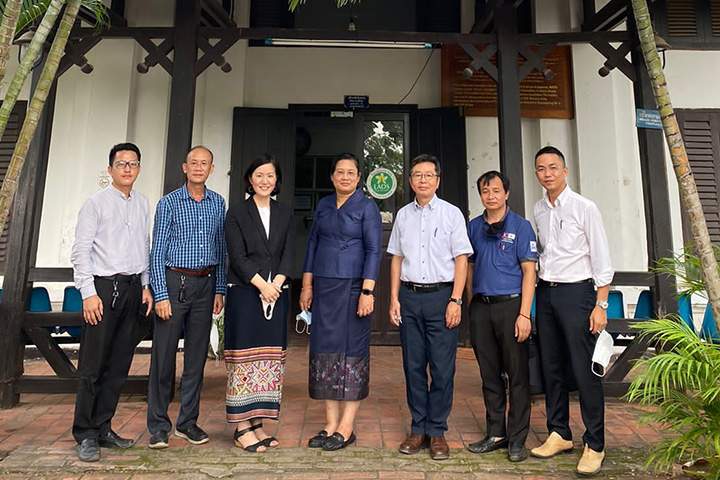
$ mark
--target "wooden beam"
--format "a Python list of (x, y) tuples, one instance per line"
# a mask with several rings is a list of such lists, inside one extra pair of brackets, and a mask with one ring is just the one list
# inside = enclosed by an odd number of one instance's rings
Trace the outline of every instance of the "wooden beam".
[(72, 363), (60, 346), (47, 329), (43, 327), (25, 327), (24, 330), (30, 339), (36, 346), (58, 377), (69, 378), (73, 378), (77, 376), (77, 369)]
[(583, 15), (584, 23), (586, 23), (595, 15), (596, 11), (595, 0), (582, 0)]
[(601, 10), (594, 14), (589, 18), (585, 15), (585, 20), (581, 27), (581, 31), (607, 31), (613, 29), (628, 18), (628, 0), (610, 0)]
[(216, 0), (202, 0), (202, 12), (211, 18), (215, 22), (217, 26), (224, 27), (235, 27), (237, 26), (234, 20), (221, 4)]
[(186, 180), (181, 168), (192, 142), (196, 84), (195, 65), (197, 58), (197, 28), (200, 12), (200, 0), (176, 0), (175, 25), (173, 36), (174, 50), (167, 139), (164, 180), (164, 193), (168, 193), (182, 186)]
[(521, 216), (525, 217), (524, 183), (519, 78), (519, 72), (517, 60), (518, 52), (517, 23), (516, 10), (513, 5), (503, 3), (496, 8), (495, 17), (498, 51), (497, 57), (498, 73), (498, 118), (500, 149), (500, 169), (506, 176), (510, 182), (510, 187), (516, 194), (510, 196), (509, 205), (514, 212)]
[(73, 269), (68, 267), (52, 268), (41, 268), (31, 267), (29, 273), (28, 281), (33, 282), (73, 282)]
[[(77, 392), (78, 382), (78, 378), (64, 378), (53, 376), (21, 376), (15, 382), (16, 392), (25, 394), (36, 393), (46, 393), (73, 394)], [(123, 387), (122, 394), (138, 394), (143, 395), (147, 394), (148, 376), (129, 376)]]

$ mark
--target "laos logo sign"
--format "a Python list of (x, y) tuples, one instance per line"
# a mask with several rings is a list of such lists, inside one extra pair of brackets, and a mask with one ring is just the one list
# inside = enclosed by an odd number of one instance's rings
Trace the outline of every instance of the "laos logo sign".
[(397, 188), (397, 181), (395, 175), (389, 170), (385, 168), (379, 168), (372, 171), (367, 178), (366, 185), (369, 192), (374, 198), (381, 199), (385, 199), (391, 197), (395, 192)]

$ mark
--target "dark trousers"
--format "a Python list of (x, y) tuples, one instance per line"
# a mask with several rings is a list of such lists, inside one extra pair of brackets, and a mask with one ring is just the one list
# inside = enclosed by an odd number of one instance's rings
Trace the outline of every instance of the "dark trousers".
[[(486, 408), (486, 432), (489, 437), (507, 437), (510, 443), (524, 444), (529, 431), (530, 409), (528, 342), (518, 343), (515, 337), (515, 325), (521, 306), (521, 298), (517, 297), (502, 303), (487, 304), (482, 302), (479, 295), (475, 295), (470, 305), (470, 339), (480, 368), (483, 385), (483, 395)], [(503, 374), (507, 374), (509, 390), (509, 407), (506, 426), (506, 389)]]
[(181, 385), (181, 406), (176, 425), (181, 428), (185, 428), (197, 422), (204, 369), (208, 351), (215, 291), (216, 278), (214, 273), (203, 277), (185, 276), (185, 302), (178, 302), (182, 275), (166, 268), (166, 280), (172, 312), (170, 319), (166, 321), (155, 317), (149, 384), (147, 422), (148, 428), (151, 434), (162, 432), (169, 433), (172, 427), (168, 412), (175, 377), (176, 355), (179, 340), (184, 331), (184, 361)]
[(142, 294), (142, 287), (138, 277), (131, 283), (127, 281), (118, 281), (117, 286), (118, 295), (113, 309), (112, 304), (114, 287), (112, 280), (96, 277), (95, 282), (96, 292), (102, 301), (103, 309), (102, 320), (96, 325), (85, 324), (82, 329), (78, 369), (79, 382), (78, 386), (72, 431), (74, 439), (79, 443), (88, 438), (97, 438), (111, 430), (111, 421), (114, 415), (123, 386), (127, 378), (137, 340), (136, 335), (139, 319)]
[[(400, 332), (408, 404), (412, 418), (411, 432), (418, 434), (432, 436), (442, 436), (447, 429), (447, 419), (452, 407), (455, 365), (459, 328), (448, 329), (445, 323), (445, 313), (452, 290), (449, 286), (436, 292), (418, 293), (401, 285), (399, 295), (402, 320)], [(429, 388), (427, 370), (429, 364), (431, 381)]]
[(596, 293), (592, 283), (563, 284), (552, 287), (547, 283), (540, 280), (536, 290), (536, 312), (538, 336), (546, 396), (547, 426), (549, 433), (554, 431), (567, 441), (573, 439), (569, 424), (569, 405), (567, 367), (569, 362), (577, 384), (581, 414), (586, 430), (583, 436), (583, 442), (595, 451), (604, 451), (604, 398), (602, 380), (591, 372), (593, 353), (597, 336), (589, 332), (589, 316), (595, 305)]

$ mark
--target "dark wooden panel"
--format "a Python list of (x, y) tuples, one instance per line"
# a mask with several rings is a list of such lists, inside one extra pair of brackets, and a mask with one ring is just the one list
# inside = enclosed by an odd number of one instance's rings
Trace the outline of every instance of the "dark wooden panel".
[(58, 377), (69, 378), (73, 378), (77, 376), (77, 370), (64, 352), (59, 346), (56, 340), (52, 337), (47, 329), (42, 327), (25, 327), (24, 331), (36, 346)]
[[(14, 151), (14, 147), (24, 120), (27, 107), (27, 102), (21, 101), (15, 104), (5, 131), (0, 142), (0, 186), (4, 179)], [(4, 228), (0, 234), (0, 275), (5, 274), (6, 256), (9, 230), (12, 219), (12, 209), (11, 214), (8, 218)]]
[[(77, 392), (78, 378), (65, 378), (46, 376), (28, 376), (24, 375), (15, 380), (15, 391), (18, 393), (60, 393), (73, 394)], [(129, 376), (122, 389), (124, 394), (136, 394), (147, 395), (148, 376)]]

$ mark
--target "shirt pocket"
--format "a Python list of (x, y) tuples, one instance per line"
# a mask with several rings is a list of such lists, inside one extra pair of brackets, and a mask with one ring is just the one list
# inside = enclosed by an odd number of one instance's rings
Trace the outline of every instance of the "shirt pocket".
[(580, 238), (584, 237), (584, 230), (580, 224), (573, 220), (563, 220), (560, 222), (559, 245), (564, 246), (571, 247), (576, 245), (580, 242)]
[(514, 266), (517, 262), (516, 244), (515, 241), (511, 242), (503, 241), (502, 239), (497, 241), (496, 247), (498, 250), (496, 257), (496, 265), (499, 267), (509, 267)]

